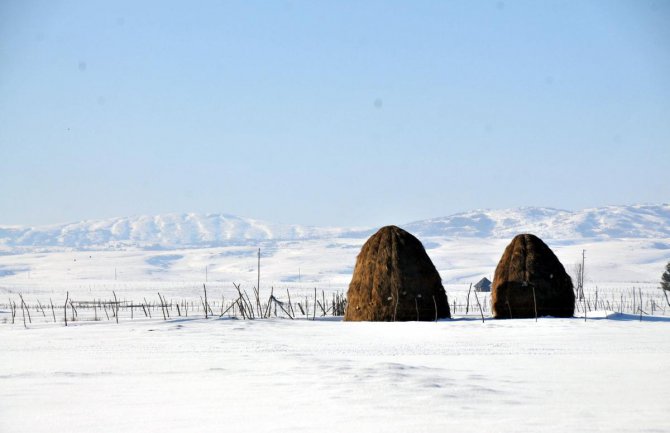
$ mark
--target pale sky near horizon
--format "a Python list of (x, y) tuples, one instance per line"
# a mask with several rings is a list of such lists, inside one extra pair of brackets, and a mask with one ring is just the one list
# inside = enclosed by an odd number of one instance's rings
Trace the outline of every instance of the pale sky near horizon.
[(0, 0), (0, 224), (41, 224), (130, 215), (175, 212), (223, 212), (279, 222), (319, 225), (377, 226), (435, 217), (472, 209), (542, 206), (570, 209), (616, 204), (669, 202), (670, 185), (670, 1), (250, 1), (154, 2), (36, 1)]

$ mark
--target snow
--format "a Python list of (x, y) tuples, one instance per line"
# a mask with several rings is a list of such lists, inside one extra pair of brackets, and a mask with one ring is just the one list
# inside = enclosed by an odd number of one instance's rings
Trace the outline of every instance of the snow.
[(637, 317), (610, 314), (610, 319), (557, 319), (488, 321), (465, 319), (427, 323), (348, 323), (335, 320), (212, 320), (196, 319), (163, 321), (147, 320), (90, 323), (76, 322), (67, 328), (51, 324), (34, 324), (28, 330), (15, 326), (0, 326), (3, 349), (0, 354), (0, 431), (25, 432), (55, 432), (122, 431), (126, 432), (216, 430), (247, 432), (353, 431), (370, 432), (478, 432), (494, 429), (501, 432), (630, 431), (669, 432), (666, 414), (670, 396), (668, 318), (639, 321)]
[[(113, 290), (130, 299), (155, 293), (156, 288), (173, 291), (175, 296), (197, 297), (204, 281), (227, 291), (233, 291), (232, 281), (250, 289), (257, 283), (257, 250), (261, 249), (261, 284), (264, 289), (271, 287), (346, 291), (358, 251), (373, 229), (321, 228), (274, 224), (222, 214), (182, 214), (151, 217), (121, 218), (39, 228), (0, 227), (0, 295), (22, 293), (26, 295), (60, 297), (68, 290), (77, 298), (110, 297)], [(484, 277), (492, 279), (495, 266), (512, 236), (524, 230), (540, 234), (572, 275), (582, 259), (582, 251), (586, 249), (586, 285), (592, 287), (625, 284), (629, 286), (656, 286), (666, 263), (670, 260), (670, 205), (637, 205), (590, 209), (573, 213), (546, 208), (529, 208), (495, 211), (476, 211), (456, 216), (404, 225), (422, 241), (446, 286), (462, 289)]]
[(542, 238), (559, 239), (570, 239), (593, 238), (597, 239), (669, 237), (670, 205), (647, 205), (613, 206), (586, 209), (574, 212), (549, 208), (532, 207), (513, 209), (491, 210), (477, 210), (444, 217), (407, 224), (403, 227), (420, 236), (443, 236), (493, 238), (510, 238), (517, 234), (525, 232), (533, 233)]
[[(66, 290), (76, 299), (110, 298), (113, 291), (125, 298), (134, 299), (155, 295), (158, 289), (165, 295), (198, 299), (204, 283), (228, 297), (235, 292), (231, 282), (237, 282), (250, 291), (257, 283), (257, 246), (261, 247), (261, 288), (268, 291), (272, 286), (280, 290), (312, 290), (316, 287), (327, 292), (345, 292), (349, 283), (357, 255), (365, 239), (353, 238), (294, 240), (266, 244), (259, 240), (255, 246), (238, 245), (212, 248), (182, 248), (158, 251), (133, 248), (123, 250), (53, 251), (0, 255), (0, 296), (22, 293), (32, 299), (64, 298)], [(615, 286), (656, 288), (666, 263), (670, 260), (670, 250), (658, 246), (670, 244), (670, 239), (629, 239), (570, 241), (545, 239), (569, 273), (574, 273), (575, 264), (581, 262), (582, 251), (586, 249), (586, 282), (588, 287), (604, 289)], [(495, 268), (509, 239), (495, 239), (427, 237), (421, 238), (450, 295), (452, 290), (465, 290), (485, 276), (492, 280)]]
[[(226, 214), (203, 214), (187, 213), (114, 218), (39, 227), (0, 226), (0, 247), (28, 247), (90, 249), (115, 249), (131, 247), (153, 248), (210, 247), (236, 244), (247, 245), (262, 241), (352, 238), (365, 239), (378, 228), (313, 227), (301, 225), (273, 223)], [(396, 223), (419, 237), (480, 238), (510, 239), (518, 233), (531, 232), (544, 239), (566, 239), (670, 238), (670, 204), (649, 205), (613, 206), (572, 211), (535, 207), (495, 210), (479, 210), (404, 224)]]
[[(33, 228), (0, 226), (0, 357), (0, 432), (182, 431), (203, 430), (260, 431), (463, 432), (493, 430), (503, 432), (627, 431), (670, 432), (665, 414), (670, 395), (670, 322), (670, 310), (657, 284), (670, 256), (670, 205), (635, 205), (572, 212), (543, 208), (472, 212), (404, 225), (422, 241), (442, 278), (451, 304), (455, 301), (454, 319), (432, 323), (345, 323), (338, 318), (238, 320), (229, 318), (205, 320), (198, 308), (204, 282), (215, 311), (237, 296), (234, 281), (250, 294), (257, 283), (257, 252), (261, 249), (261, 300), (268, 299), (271, 289), (281, 301), (289, 289), (294, 302), (313, 296), (315, 288), (327, 298), (346, 291), (359, 250), (374, 228), (323, 228), (269, 223), (222, 214), (189, 214), (123, 218)], [(518, 232), (539, 233), (571, 274), (586, 249), (586, 293), (590, 302), (600, 299), (600, 309), (583, 316), (584, 302), (573, 319), (493, 320), (485, 309), (483, 324), (471, 298), (468, 315), (464, 314), (469, 284), (492, 275), (505, 247)], [(110, 300), (114, 291), (121, 301), (156, 302), (158, 291), (170, 302), (192, 301), (189, 316), (159, 321), (160, 309), (153, 311), (153, 319), (122, 309), (119, 320), (91, 320), (103, 312), (80, 307), (79, 320), (63, 327), (62, 312), (66, 291), (74, 301)], [(605, 311), (623, 300), (632, 312), (643, 295), (643, 317)], [(19, 294), (31, 305), (32, 321), (24, 330)], [(13, 325), (6, 302), (11, 299), (20, 307)], [(55, 325), (48, 312), (50, 298), (60, 308)], [(47, 306), (46, 318), (34, 308), (38, 300)], [(479, 299), (486, 308), (489, 294), (479, 294)]]
[(327, 237), (335, 237), (351, 229), (309, 227), (298, 225), (272, 223), (225, 214), (172, 214), (115, 218), (103, 220), (82, 221), (73, 223), (38, 227), (0, 226), (0, 244), (12, 247), (56, 247), (80, 249), (114, 249), (136, 246), (147, 248), (156, 248), (182, 246), (213, 246), (225, 244), (245, 244), (249, 241), (256, 241), (279, 239), (305, 239)]

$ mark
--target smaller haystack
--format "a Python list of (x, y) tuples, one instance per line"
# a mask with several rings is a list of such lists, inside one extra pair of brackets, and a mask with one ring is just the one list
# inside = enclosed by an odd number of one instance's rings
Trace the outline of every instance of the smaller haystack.
[(408, 232), (395, 226), (387, 226), (382, 228), (369, 238), (363, 246), (358, 256), (347, 295), (348, 303), (344, 321), (431, 321), (437, 318), (450, 318), (450, 311), (447, 297), (441, 282), (441, 278), (420, 241)]
[(539, 238), (531, 234), (521, 234), (516, 236), (506, 248), (495, 272), (491, 296), (493, 314), (495, 318), (532, 318), (538, 316), (573, 317), (575, 298), (571, 279), (558, 259), (549, 247)]

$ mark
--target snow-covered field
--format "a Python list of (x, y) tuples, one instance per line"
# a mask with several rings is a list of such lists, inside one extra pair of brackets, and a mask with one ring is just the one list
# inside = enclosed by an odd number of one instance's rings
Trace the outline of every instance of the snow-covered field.
[[(257, 251), (261, 249), (261, 287), (318, 289), (328, 292), (346, 290), (359, 249), (375, 228), (324, 228), (268, 223), (222, 214), (185, 214), (148, 217), (120, 218), (42, 227), (0, 227), (0, 295), (22, 293), (31, 298), (61, 297), (68, 290), (76, 298), (110, 298), (112, 290), (124, 298), (137, 298), (161, 290), (168, 297), (197, 298), (201, 293), (202, 283), (206, 282), (225, 294), (234, 294), (233, 281), (249, 290), (257, 284)], [(603, 288), (611, 286), (651, 287), (656, 285), (670, 256), (670, 205), (638, 205), (590, 209), (574, 212), (543, 208), (529, 208), (495, 211), (476, 211), (402, 225), (421, 240), (448, 288), (461, 289), (485, 276), (490, 279), (505, 247), (516, 233), (530, 232), (540, 235), (554, 251), (569, 273), (574, 274), (575, 265), (582, 261), (582, 251), (586, 249), (586, 285)]]
[[(75, 298), (109, 298), (113, 289), (120, 297), (133, 298), (155, 294), (158, 288), (171, 297), (197, 298), (201, 294), (203, 282), (231, 296), (234, 292), (232, 281), (249, 290), (257, 283), (257, 246), (228, 246), (228, 247), (177, 249), (156, 251), (133, 248), (121, 250), (55, 251), (0, 255), (0, 294), (22, 293), (32, 298), (63, 297), (68, 290)], [(261, 288), (276, 287), (283, 290), (287, 287), (346, 292), (357, 254), (365, 239), (334, 239), (274, 242), (271, 246), (261, 246)], [(632, 239), (563, 241), (548, 239), (547, 243), (555, 252), (569, 273), (573, 273), (575, 264), (581, 261), (582, 250), (586, 250), (586, 283), (590, 286), (657, 286), (665, 265), (670, 259), (670, 250), (660, 246), (670, 245), (670, 239)], [(496, 239), (427, 237), (421, 239), (447, 287), (466, 287), (484, 277), (492, 278), (495, 267), (509, 239)]]
[[(670, 309), (657, 284), (670, 255), (670, 205), (593, 209), (575, 213), (531, 208), (514, 211), (478, 211), (404, 225), (420, 239), (443, 278), (455, 319), (431, 323), (346, 323), (314, 313), (316, 320), (277, 318), (248, 321), (228, 318), (204, 320), (200, 302), (204, 282), (217, 317), (220, 306), (238, 297), (233, 281), (251, 296), (258, 277), (258, 252), (261, 248), (260, 298), (267, 299), (271, 291), (284, 302), (290, 290), (294, 304), (306, 298), (313, 308), (314, 288), (326, 299), (346, 291), (359, 249), (372, 230), (275, 225), (223, 215), (123, 218), (40, 228), (0, 227), (0, 432), (129, 432), (213, 430), (238, 431), (362, 431), (366, 432), (569, 431), (670, 432), (666, 414), (670, 393)], [(527, 230), (540, 234), (572, 275), (585, 250), (588, 305), (581, 303), (574, 319), (493, 320), (486, 308), (487, 294), (480, 294), (485, 322), (468, 293), (469, 284), (491, 276), (512, 235)], [(120, 310), (118, 325), (108, 313), (78, 305), (78, 320), (63, 327), (65, 293), (75, 302), (112, 299), (114, 293), (124, 302), (153, 304), (153, 318), (146, 318), (140, 307)], [(191, 302), (189, 317), (177, 314), (163, 321), (157, 291), (170, 303)], [(19, 294), (30, 307), (33, 322), (24, 327)], [(613, 313), (623, 300), (631, 314)], [(10, 302), (19, 306), (12, 325)], [(51, 299), (56, 305), (54, 314), (48, 311)], [(639, 320), (640, 295), (644, 309)]]
[(3, 349), (0, 353), (0, 432), (133, 432), (232, 431), (243, 432), (288, 431), (441, 432), (447, 431), (552, 432), (669, 432), (667, 409), (670, 398), (670, 318), (645, 319), (617, 314), (608, 319), (560, 319), (485, 321), (466, 319), (428, 323), (348, 323), (335, 320), (211, 320), (197, 319), (162, 321), (150, 320), (77, 324), (72, 326), (34, 325), (28, 330), (15, 326), (0, 326)]

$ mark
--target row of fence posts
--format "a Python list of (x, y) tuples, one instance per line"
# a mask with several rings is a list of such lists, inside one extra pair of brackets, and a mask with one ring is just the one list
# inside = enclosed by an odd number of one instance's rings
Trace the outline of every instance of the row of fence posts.
[[(10, 298), (8, 305), (11, 311), (11, 324), (15, 323), (19, 308), (24, 327), (32, 323), (31, 308), (42, 315), (45, 320), (52, 319), (53, 323), (57, 323), (57, 310), (63, 309), (63, 322), (65, 326), (72, 322), (91, 319), (81, 318), (79, 310), (89, 311), (93, 309), (93, 321), (102, 320), (102, 314), (108, 321), (113, 319), (119, 324), (120, 310), (129, 311), (131, 320), (135, 320), (135, 309), (146, 318), (152, 318), (152, 313), (159, 309), (164, 320), (171, 319), (176, 309), (177, 317), (186, 317), (198, 311), (204, 311), (205, 318), (216, 317), (240, 317), (244, 319), (250, 319), (277, 317), (286, 317), (290, 319), (302, 318), (315, 320), (317, 316), (344, 316), (347, 302), (345, 294), (333, 292), (328, 302), (322, 289), (320, 295), (315, 287), (312, 298), (307, 295), (297, 303), (287, 287), (285, 301), (276, 298), (273, 286), (267, 301), (262, 301), (259, 290), (253, 286), (253, 298), (237, 284), (233, 283), (238, 297), (227, 303), (222, 294), (220, 304), (209, 300), (205, 283), (203, 286), (203, 294), (199, 297), (200, 303), (183, 299), (177, 302), (167, 300), (163, 294), (157, 293), (159, 302), (150, 302), (144, 297), (142, 302), (120, 301), (112, 290), (113, 300), (73, 301), (67, 291), (65, 301), (62, 306), (55, 306), (51, 298), (46, 308), (38, 299), (36, 305), (30, 306), (25, 302), (23, 295), (19, 294), (19, 304)], [(641, 288), (622, 291), (616, 299), (612, 292), (608, 298), (596, 291), (575, 300), (575, 312), (584, 314), (585, 321), (591, 311), (607, 310), (625, 313), (639, 314), (641, 321), (643, 315), (666, 314), (670, 305), (666, 295), (667, 306), (660, 303), (648, 294), (645, 300)], [(466, 316), (478, 310), (480, 318), (484, 321), (484, 313), (489, 313), (491, 299), (486, 294), (481, 302), (477, 290), (473, 291), (471, 284), (464, 303), (458, 303), (455, 296), (450, 304), (452, 315), (464, 312)], [(48, 308), (52, 314), (47, 314)]]
[[(313, 298), (305, 295), (304, 300), (296, 302), (292, 300), (290, 290), (286, 289), (287, 300), (283, 301), (274, 296), (274, 286), (267, 301), (261, 301), (260, 291), (253, 287), (253, 301), (245, 290), (238, 284), (233, 283), (238, 294), (237, 298), (227, 303), (222, 294), (218, 314), (213, 313), (219, 303), (209, 300), (206, 287), (203, 283), (203, 293), (200, 297), (200, 303), (183, 299), (177, 302), (167, 300), (163, 294), (157, 292), (159, 302), (149, 302), (145, 296), (140, 303), (118, 299), (116, 293), (112, 290), (113, 300), (74, 301), (66, 291), (65, 303), (56, 307), (50, 297), (49, 302), (53, 323), (58, 323), (56, 311), (62, 309), (64, 325), (81, 320), (91, 320), (80, 315), (80, 310), (91, 312), (93, 321), (100, 321), (104, 317), (108, 320), (114, 319), (118, 324), (121, 310), (129, 312), (130, 319), (135, 320), (135, 309), (146, 318), (153, 318), (152, 313), (159, 309), (164, 321), (172, 318), (176, 309), (176, 317), (188, 317), (189, 312), (203, 311), (206, 319), (213, 317), (236, 317), (240, 316), (244, 319), (268, 318), (272, 317), (305, 318), (315, 320), (317, 316), (343, 316), (346, 306), (346, 297), (340, 293), (333, 293), (327, 302), (324, 290), (319, 294), (315, 287)], [(20, 308), (24, 327), (32, 323), (31, 308), (25, 301), (22, 294), (19, 294), (19, 304), (10, 298), (9, 303), (12, 324), (16, 323), (17, 313)], [(37, 300), (37, 305), (32, 306), (33, 310), (42, 313), (44, 319), (48, 321), (46, 311), (41, 301)]]

